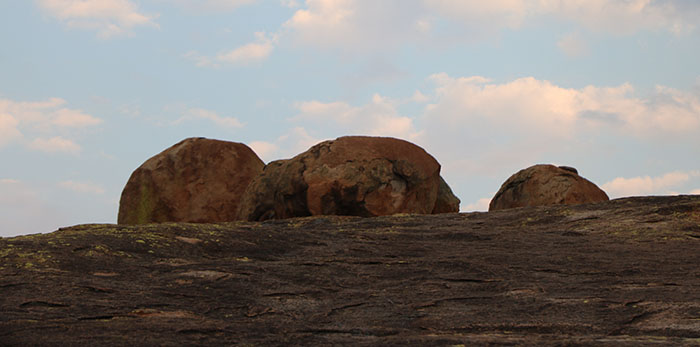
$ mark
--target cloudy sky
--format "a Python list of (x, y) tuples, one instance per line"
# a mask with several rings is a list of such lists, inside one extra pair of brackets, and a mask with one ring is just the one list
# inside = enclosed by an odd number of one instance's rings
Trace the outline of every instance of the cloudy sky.
[(152, 155), (187, 137), (198, 136), (248, 143), (265, 162), (293, 156), (320, 141), (350, 134), (382, 135), (403, 138), (422, 146), (442, 164), (442, 174), (462, 201), (462, 211), (485, 210), (491, 197), (510, 174), (536, 163), (551, 163), (576, 167), (582, 175), (602, 187), (612, 198), (635, 195), (700, 193), (700, 2), (691, 0), (85, 0), (0, 0), (0, 236), (52, 231), (62, 226), (96, 222), (116, 223), (119, 195), (131, 172)]

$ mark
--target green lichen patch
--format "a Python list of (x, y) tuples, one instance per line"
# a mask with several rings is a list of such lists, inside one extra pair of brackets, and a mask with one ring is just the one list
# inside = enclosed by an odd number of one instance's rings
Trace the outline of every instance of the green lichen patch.
[(152, 188), (148, 182), (144, 180), (141, 184), (139, 190), (139, 199), (136, 205), (136, 211), (132, 212), (136, 217), (135, 224), (144, 224), (149, 223), (152, 219), (153, 212), (156, 204), (154, 200), (154, 193)]
[(20, 269), (42, 269), (55, 267), (57, 263), (55, 256), (52, 252), (44, 250), (32, 250), (24, 248), (8, 247), (4, 251), (0, 251), (2, 254), (1, 258), (3, 259), (4, 266), (10, 265)]

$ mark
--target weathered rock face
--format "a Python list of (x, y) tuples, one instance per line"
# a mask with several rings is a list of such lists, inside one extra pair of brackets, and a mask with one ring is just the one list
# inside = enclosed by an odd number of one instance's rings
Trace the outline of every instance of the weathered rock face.
[[(440, 166), (436, 160), (420, 147), (399, 139), (378, 137), (348, 136), (320, 143), (291, 159), (272, 162), (266, 166), (262, 174), (252, 181), (242, 199), (238, 219), (257, 220), (276, 219), (315, 215), (340, 215), (373, 216), (408, 213), (458, 212), (458, 202), (445, 183), (441, 189)], [(437, 207), (439, 192), (441, 197)]]
[(264, 164), (252, 150), (245, 144), (201, 138), (187, 138), (148, 160), (133, 172), (122, 193), (118, 217), (118, 224), (139, 224), (165, 222), (218, 222), (235, 220), (238, 212), (240, 198), (252, 179), (262, 171)]
[(438, 194), (434, 208), (432, 214), (448, 213), (455, 212), (459, 212), (460, 203), (460, 199), (456, 197), (453, 193), (451, 189), (444, 179), (440, 176), (440, 182), (438, 190)]
[(677, 346), (698, 346), (700, 335), (700, 195), (626, 198), (597, 204), (544, 206), (483, 213), (389, 216), (373, 218), (321, 216), (279, 221), (191, 225), (80, 225), (49, 233), (0, 239), (0, 346), (82, 346), (89, 340), (100, 346), (283, 346), (399, 346)]
[(489, 211), (519, 207), (564, 204), (575, 204), (600, 202), (609, 200), (607, 194), (591, 182), (578, 175), (577, 170), (571, 167), (547, 165), (537, 165), (521, 170), (512, 176), (504, 183), (491, 201), (489, 207)]

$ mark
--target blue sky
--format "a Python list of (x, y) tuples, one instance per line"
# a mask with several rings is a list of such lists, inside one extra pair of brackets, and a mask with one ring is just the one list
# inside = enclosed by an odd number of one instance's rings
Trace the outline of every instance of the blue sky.
[(265, 161), (288, 158), (321, 141), (344, 135), (383, 135), (407, 139), (427, 149), (442, 165), (442, 174), (462, 201), (462, 211), (483, 210), (505, 179), (518, 170), (540, 162), (574, 166), (585, 177), (602, 187), (612, 197), (660, 194), (700, 194), (700, 27), (700, 2), (692, 0), (306, 0), (4, 0), (0, 6), (0, 236), (53, 231), (62, 226), (96, 222), (115, 223), (121, 191), (131, 172), (148, 158), (184, 138), (201, 136), (246, 143)]

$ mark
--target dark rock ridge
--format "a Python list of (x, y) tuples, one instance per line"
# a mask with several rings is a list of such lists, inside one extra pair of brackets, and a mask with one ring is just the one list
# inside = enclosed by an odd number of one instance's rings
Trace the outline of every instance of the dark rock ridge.
[(265, 221), (212, 224), (84, 225), (39, 235), (0, 239), (0, 345), (32, 346), (39, 345), (165, 346), (188, 345), (529, 345), (600, 345), (615, 346), (698, 345), (700, 334), (700, 196), (628, 198), (593, 204), (530, 207), (483, 213), (424, 215), (400, 215), (370, 218), (327, 216)]
[(238, 219), (258, 221), (316, 215), (348, 215), (368, 217), (401, 213), (419, 213), (423, 214), (453, 212), (459, 212), (459, 201), (441, 177), (439, 163), (423, 149), (407, 141), (384, 137), (347, 136), (320, 143), (291, 159), (274, 161), (267, 165), (261, 174), (251, 182), (242, 199)]
[(609, 200), (607, 194), (591, 182), (578, 175), (578, 171), (574, 168), (566, 166), (558, 166), (539, 164), (519, 171), (506, 180), (490, 202), (489, 211), (520, 207), (565, 204), (575, 204), (600, 202)]
[(118, 224), (140, 224), (166, 222), (210, 222), (233, 221), (238, 213), (240, 198), (251, 180), (262, 171), (264, 164), (252, 150), (244, 144), (203, 138), (187, 138), (149, 159), (133, 172), (121, 195), (118, 217)]

